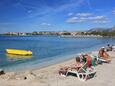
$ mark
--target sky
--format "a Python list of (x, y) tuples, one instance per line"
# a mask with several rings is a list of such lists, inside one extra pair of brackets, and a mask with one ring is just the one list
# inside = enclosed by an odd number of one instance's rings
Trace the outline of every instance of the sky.
[(43, 31), (82, 31), (98, 27), (113, 27), (115, 24), (115, 0), (0, 0), (0, 33), (11, 32), (24, 32)]

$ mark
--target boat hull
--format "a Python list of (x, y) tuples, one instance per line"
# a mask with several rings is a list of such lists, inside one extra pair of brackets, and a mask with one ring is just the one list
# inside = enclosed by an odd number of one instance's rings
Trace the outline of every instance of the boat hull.
[(24, 56), (28, 55), (32, 55), (32, 52), (31, 51), (23, 50), (11, 49), (6, 49), (6, 53), (16, 55), (24, 55)]

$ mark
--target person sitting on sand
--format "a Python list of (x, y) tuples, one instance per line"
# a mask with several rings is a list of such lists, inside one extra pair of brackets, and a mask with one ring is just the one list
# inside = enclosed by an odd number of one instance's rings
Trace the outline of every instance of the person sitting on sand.
[(110, 60), (110, 56), (106, 53), (104, 49), (106, 48), (102, 47), (99, 51), (98, 56), (107, 62), (108, 62), (112, 61)]
[(112, 45), (111, 47), (109, 43), (106, 48), (106, 51), (112, 51)]
[(86, 63), (87, 61), (87, 65), (90, 69), (91, 66), (94, 66), (94, 68), (97, 64), (96, 56), (95, 58), (93, 55), (87, 54), (83, 54), (80, 56), (82, 59), (82, 61)]

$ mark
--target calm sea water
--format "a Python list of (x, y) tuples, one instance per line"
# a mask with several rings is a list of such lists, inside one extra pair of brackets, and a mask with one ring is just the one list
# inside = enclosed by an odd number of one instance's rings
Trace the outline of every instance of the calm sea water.
[[(7, 71), (18, 71), (31, 68), (46, 66), (59, 61), (66, 60), (72, 58), (71, 55), (72, 55), (83, 52), (94, 50), (98, 50), (99, 48), (100, 47), (105, 46), (109, 43), (110, 44), (115, 44), (115, 39), (113, 38), (64, 38), (56, 36), (30, 36), (24, 37), (12, 36), (14, 37), (8, 36), (0, 36), (0, 68), (2, 68)], [(25, 56), (9, 55), (5, 53), (5, 49), (7, 49), (8, 48), (19, 49), (30, 50), (34, 53), (33, 54), (32, 56)]]

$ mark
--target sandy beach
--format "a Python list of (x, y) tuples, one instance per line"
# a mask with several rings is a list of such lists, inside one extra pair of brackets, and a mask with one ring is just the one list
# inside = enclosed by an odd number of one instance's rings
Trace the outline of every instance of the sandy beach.
[[(0, 86), (114, 86), (115, 84), (115, 58), (114, 60), (115, 56), (115, 52), (108, 52), (108, 53), (112, 59), (111, 63), (107, 64), (108, 63), (105, 63), (101, 65), (96, 66), (96, 72), (97, 70), (96, 77), (93, 78), (83, 82), (83, 81), (78, 80), (78, 78), (74, 76), (70, 76), (66, 77), (60, 76), (58, 73), (58, 71), (60, 68), (61, 67), (72, 64), (72, 63), (76, 61), (75, 60), (74, 58), (68, 61), (67, 61), (53, 65), (46, 67), (41, 69), (29, 70), (22, 72), (9, 72), (5, 74), (0, 76)], [(95, 52), (91, 52), (94, 54), (97, 54), (96, 50)]]
[(115, 86), (115, 0), (0, 0), (0, 86)]

